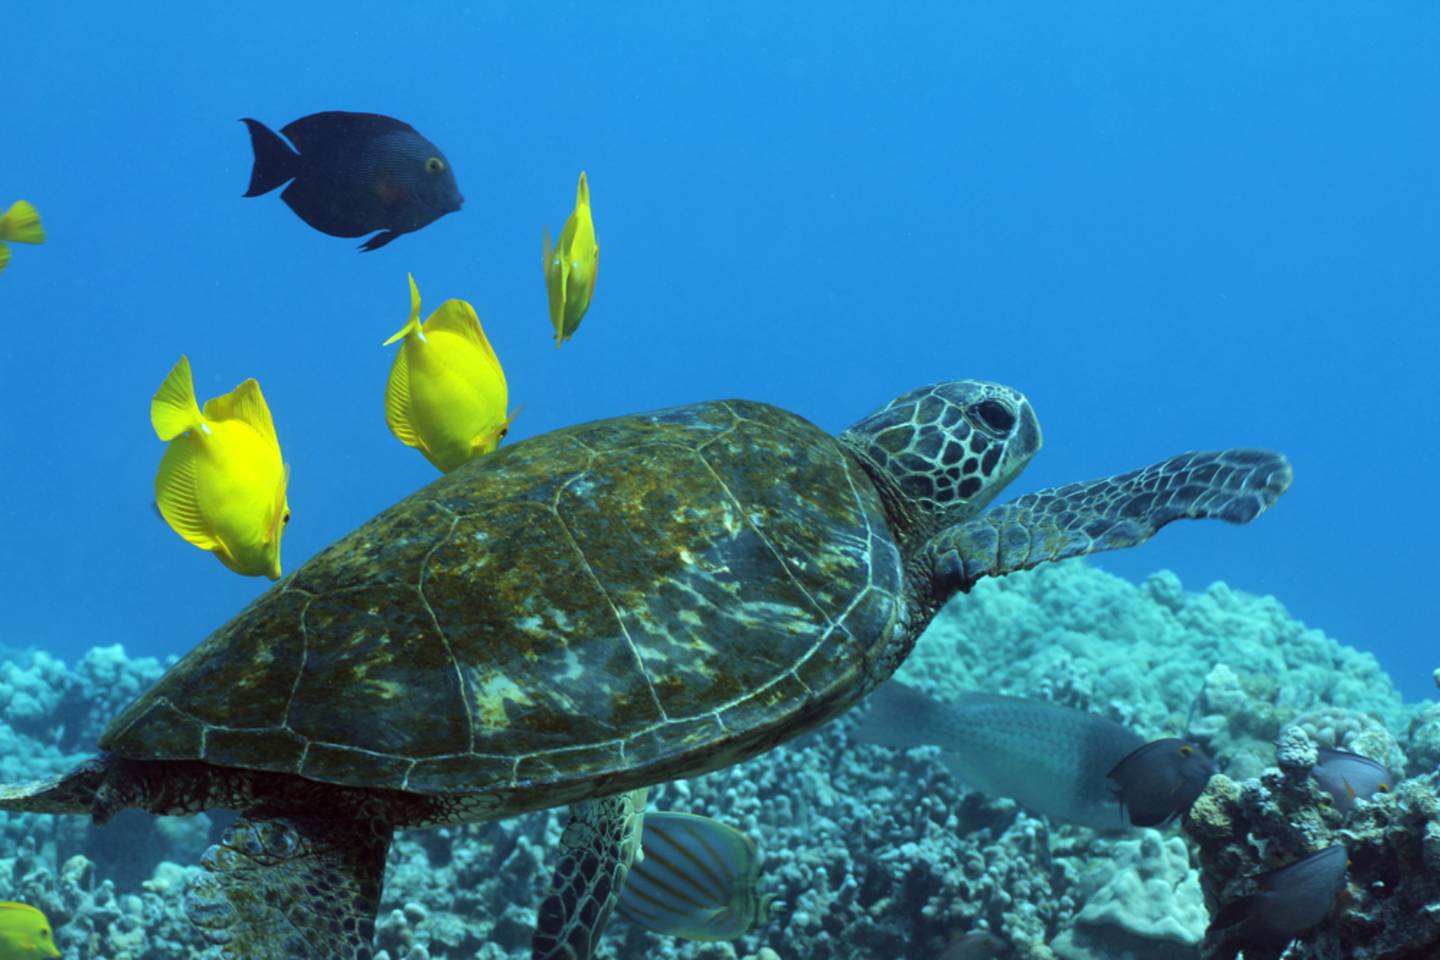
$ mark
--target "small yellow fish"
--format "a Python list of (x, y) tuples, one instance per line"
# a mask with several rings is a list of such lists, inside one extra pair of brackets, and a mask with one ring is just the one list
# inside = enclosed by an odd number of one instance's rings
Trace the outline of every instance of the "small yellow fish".
[(156, 504), (162, 516), (181, 537), (200, 548), (213, 552), (224, 565), (244, 576), (264, 575), (274, 581), (281, 576), (281, 537), (291, 517), (287, 499), (289, 468), (283, 461), (271, 415), (257, 382), (249, 378), (229, 393), (206, 401), (203, 411), (197, 405), (189, 361), (183, 354), (151, 401), (151, 421), (159, 439), (169, 442), (155, 480)]
[(0, 960), (35, 960), (39, 958), (58, 958), (62, 955), (55, 945), (51, 926), (43, 913), (33, 906), (15, 902), (0, 902)]
[(543, 241), (543, 262), (549, 301), (550, 318), (555, 330), (557, 348), (574, 334), (589, 307), (594, 290), (600, 249), (596, 237), (592, 218), (586, 173), (582, 171), (578, 182), (575, 208), (562, 230), (558, 245), (552, 247), (549, 231), (545, 230)]
[(504, 372), (472, 306), (464, 300), (448, 299), (422, 324), (418, 288), (410, 275), (411, 312), (405, 327), (385, 341), (385, 345), (404, 340), (391, 368), (386, 393), (386, 421), (397, 438), (418, 450), (442, 472), (449, 472), (478, 455), (493, 452), (507, 434), (515, 413), (507, 416), (508, 390)]
[(0, 273), (4, 270), (11, 258), (8, 242), (17, 242), (31, 244), (42, 244), (46, 238), (37, 210), (27, 201), (19, 200), (14, 203), (7, 212), (0, 216)]

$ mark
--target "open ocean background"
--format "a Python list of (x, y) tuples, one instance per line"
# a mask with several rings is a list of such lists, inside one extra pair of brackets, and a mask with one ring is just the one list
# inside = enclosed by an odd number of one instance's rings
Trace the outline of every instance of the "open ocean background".
[[(1097, 563), (1132, 579), (1168, 566), (1193, 590), (1214, 580), (1277, 597), (1302, 620), (1377, 656), (1409, 698), (1434, 695), (1430, 671), (1440, 664), (1436, 442), (1440, 439), (1440, 6), (1428, 1), (1381, 3), (989, 3), (263, 4), (196, 7), (7, 1), (0, 134), (0, 207), (22, 197), (39, 207), (50, 242), (20, 247), (0, 280), (1, 642), (73, 659), (95, 644), (123, 642), (131, 655), (183, 653), (263, 590), (182, 541), (151, 511), (153, 477), (163, 449), (149, 425), (148, 400), (181, 352), (189, 353), (201, 400), (258, 377), (293, 471), (286, 571), (438, 474), (385, 428), (382, 393), (394, 350), (379, 345), (406, 320), (406, 270), (414, 272), (429, 311), (450, 296), (474, 303), (523, 410), (509, 442), (579, 421), (720, 397), (769, 400), (836, 432), (897, 394), (929, 381), (970, 376), (1007, 382), (1029, 394), (1043, 423), (1047, 446), (1009, 493), (1129, 470), (1181, 450), (1246, 445), (1280, 448), (1293, 459), (1297, 481), (1276, 510), (1248, 529), (1193, 523)], [(307, 228), (275, 195), (243, 201), (252, 159), (242, 115), (280, 126), (330, 108), (379, 112), (410, 122), (449, 156), (466, 208), (371, 254)], [(546, 313), (540, 228), (564, 223), (580, 170), (588, 170), (602, 261), (594, 303), (575, 339), (556, 351)]]

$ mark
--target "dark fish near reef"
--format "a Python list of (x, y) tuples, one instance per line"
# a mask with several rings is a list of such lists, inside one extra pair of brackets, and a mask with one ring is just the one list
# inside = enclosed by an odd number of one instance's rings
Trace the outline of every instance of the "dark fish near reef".
[(1128, 755), (1109, 772), (1108, 777), (1117, 784), (1115, 794), (1134, 826), (1148, 827), (1160, 825), (1187, 811), (1203, 791), (1216, 770), (1214, 760), (1194, 743), (1178, 738), (1164, 738), (1146, 744)]
[(972, 930), (961, 935), (950, 942), (939, 956), (938, 960), (991, 960), (999, 955), (1005, 946), (1005, 941), (989, 931), (979, 930)]
[(1320, 747), (1317, 751), (1318, 760), (1310, 774), (1330, 796), (1336, 809), (1345, 814), (1353, 809), (1357, 800), (1369, 800), (1376, 792), (1388, 792), (1394, 782), (1393, 774), (1383, 764), (1362, 755), (1342, 750)]
[(1212, 920), (1211, 931), (1233, 928), (1232, 937), (1250, 945), (1283, 947), (1296, 937), (1320, 923), (1329, 912), (1346, 881), (1348, 857), (1345, 846), (1336, 844), (1290, 864), (1253, 877), (1259, 889), (1226, 905)]
[(889, 681), (869, 696), (870, 709), (856, 733), (862, 741), (900, 748), (934, 745), (941, 748), (943, 762), (967, 785), (988, 795), (1010, 797), (1034, 811), (1063, 821), (1105, 830), (1117, 830), (1128, 826), (1106, 774), (1145, 742), (1138, 734), (1106, 718), (1044, 701), (974, 692), (965, 693), (952, 702), (942, 703), (897, 681)]
[(376, 250), (402, 234), (418, 230), (442, 216), (460, 209), (463, 201), (448, 161), (438, 148), (405, 122), (377, 114), (330, 111), (309, 115), (284, 126), (281, 131), (295, 149), (257, 120), (245, 118), (256, 157), (246, 198), (262, 195), (292, 180), (280, 197), (309, 226), (336, 237), (356, 237), (382, 230), (361, 246), (362, 250)]

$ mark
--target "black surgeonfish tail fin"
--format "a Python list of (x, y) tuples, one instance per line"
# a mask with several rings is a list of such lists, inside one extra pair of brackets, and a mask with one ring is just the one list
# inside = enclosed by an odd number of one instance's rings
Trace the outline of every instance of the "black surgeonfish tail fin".
[(299, 174), (299, 155), (273, 131), (258, 121), (250, 118), (241, 118), (248, 128), (255, 156), (249, 187), (243, 196), (254, 197), (270, 192)]
[(364, 252), (370, 252), (386, 245), (402, 234), (398, 231), (394, 230), (387, 230), (372, 237), (364, 243), (360, 245), (359, 249)]

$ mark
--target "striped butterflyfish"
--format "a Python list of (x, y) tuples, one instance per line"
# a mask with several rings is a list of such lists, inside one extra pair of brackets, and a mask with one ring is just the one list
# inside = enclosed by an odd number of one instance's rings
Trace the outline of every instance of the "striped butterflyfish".
[(632, 866), (617, 906), (625, 918), (656, 933), (700, 941), (734, 940), (770, 916), (772, 898), (758, 891), (759, 857), (755, 842), (741, 831), (710, 818), (678, 812), (648, 812), (644, 817), (641, 858)]

